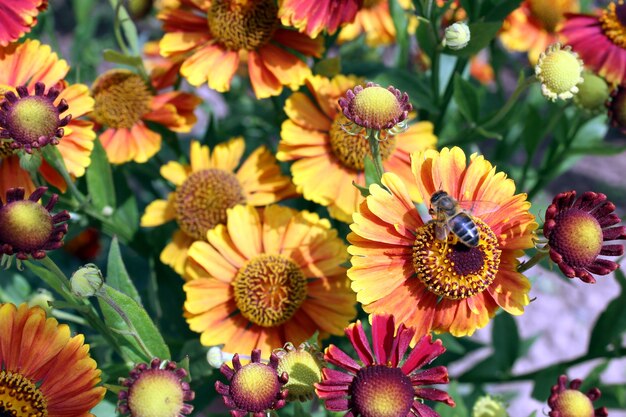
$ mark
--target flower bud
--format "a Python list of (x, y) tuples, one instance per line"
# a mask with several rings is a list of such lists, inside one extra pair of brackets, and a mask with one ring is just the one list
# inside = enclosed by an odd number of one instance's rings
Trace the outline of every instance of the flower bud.
[(95, 295), (102, 288), (104, 280), (101, 272), (97, 266), (93, 264), (86, 264), (75, 272), (70, 279), (71, 290), (74, 295), (81, 297), (90, 297)]
[(470, 41), (470, 30), (468, 26), (465, 22), (456, 22), (446, 28), (444, 38), (442, 42), (443, 46), (447, 46), (453, 50), (458, 50), (462, 49), (466, 47)]

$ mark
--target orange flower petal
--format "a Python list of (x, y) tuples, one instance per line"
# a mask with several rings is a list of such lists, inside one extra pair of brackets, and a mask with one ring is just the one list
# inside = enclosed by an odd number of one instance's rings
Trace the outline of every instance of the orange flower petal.
[(248, 68), (250, 80), (255, 94), (258, 99), (266, 98), (280, 94), (283, 88), (282, 84), (269, 68), (266, 67), (264, 61), (256, 51), (250, 51), (248, 55)]
[(259, 49), (258, 53), (263, 63), (264, 67), (268, 69), (279, 81), (283, 85), (287, 85), (293, 90), (297, 90), (304, 82), (307, 77), (311, 76), (311, 70), (305, 63), (293, 54), (270, 43)]
[(216, 279), (225, 283), (230, 283), (235, 277), (238, 271), (239, 267), (232, 264), (224, 257), (222, 253), (217, 250), (207, 242), (197, 241), (190, 246), (188, 253), (188, 257), (202, 267), (206, 273), (206, 277), (211, 277)]
[(291, 122), (306, 130), (321, 131), (326, 132), (330, 131), (332, 121), (314, 105), (310, 98), (302, 92), (297, 92), (293, 94), (286, 100), (284, 109)]

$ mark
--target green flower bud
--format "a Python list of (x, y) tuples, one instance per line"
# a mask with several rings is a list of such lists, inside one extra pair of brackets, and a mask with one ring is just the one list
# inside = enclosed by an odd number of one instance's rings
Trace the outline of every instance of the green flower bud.
[(75, 272), (70, 279), (71, 290), (74, 295), (81, 297), (90, 297), (96, 295), (103, 285), (104, 279), (98, 267), (93, 264), (86, 264)]
[(474, 405), (472, 412), (472, 417), (507, 417), (509, 416), (506, 410), (506, 405), (500, 401), (487, 395), (478, 398)]
[(446, 28), (444, 38), (442, 42), (443, 46), (447, 46), (453, 50), (458, 50), (462, 49), (467, 46), (470, 41), (470, 31), (468, 25), (464, 22), (456, 22)]

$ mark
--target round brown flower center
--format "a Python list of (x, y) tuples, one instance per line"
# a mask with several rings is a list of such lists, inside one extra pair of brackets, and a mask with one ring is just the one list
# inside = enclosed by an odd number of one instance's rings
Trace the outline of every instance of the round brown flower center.
[(559, 394), (553, 406), (553, 411), (558, 411), (560, 417), (593, 417), (595, 414), (592, 402), (585, 394), (577, 390), (567, 389)]
[(240, 269), (233, 283), (234, 295), (237, 306), (243, 316), (251, 322), (262, 327), (272, 327), (280, 325), (288, 321), (296, 312), (307, 296), (307, 279), (299, 267), (289, 258), (279, 255), (261, 254), (248, 261), (245, 266)]
[(354, 114), (364, 121), (369, 121), (372, 126), (384, 126), (399, 118), (402, 113), (402, 109), (399, 104), (398, 100), (394, 94), (389, 90), (379, 86), (371, 86), (365, 88), (356, 95), (353, 102), (352, 107)]
[(626, 4), (625, 6), (621, 0), (617, 5), (613, 2), (603, 11), (599, 19), (604, 33), (615, 45), (626, 49)]
[(41, 391), (28, 379), (17, 373), (13, 373), (9, 371), (0, 371), (0, 416), (5, 417), (44, 417), (48, 415), (46, 400)]
[(149, 111), (153, 95), (144, 81), (140, 76), (129, 70), (110, 70), (97, 78), (92, 88), (92, 92), (95, 102), (93, 116), (98, 123), (108, 127), (117, 128), (131, 128)]
[(255, 50), (267, 44), (271, 39), (280, 22), (277, 17), (278, 9), (273, 0), (214, 0), (211, 5), (207, 14), (209, 30), (213, 38), (230, 50)]
[(567, 12), (574, 12), (577, 8), (577, 0), (554, 0), (550, 1), (540, 0), (528, 0), (528, 4), (531, 11), (532, 16), (539, 20), (544, 28), (549, 32), (554, 32), (556, 27), (564, 18), (564, 14)]
[(439, 296), (452, 300), (468, 298), (482, 292), (489, 287), (494, 280), (498, 270), (501, 251), (498, 247), (498, 242), (497, 238), (489, 226), (479, 219), (473, 218), (479, 233), (479, 244), (475, 247), (470, 247), (460, 242), (454, 234), (450, 233), (447, 241), (441, 241), (436, 238), (434, 222), (430, 222), (416, 231), (416, 238), (413, 250), (413, 262), (417, 277), (430, 291)]
[(238, 204), (245, 203), (246, 199), (241, 185), (234, 174), (220, 169), (208, 169), (192, 173), (181, 186), (177, 188), (174, 202), (177, 221), (181, 229), (188, 235), (198, 240), (206, 240), (206, 232), (219, 224), (225, 224), (227, 217), (226, 210)]
[(550, 247), (560, 254), (563, 258), (564, 262), (574, 268), (583, 268), (590, 265), (597, 257), (602, 249), (603, 241), (603, 233), (600, 225), (595, 217), (589, 213), (585, 211), (577, 209), (570, 209), (561, 212), (555, 218), (555, 226), (550, 233), (549, 242)]
[(366, 417), (389, 417), (408, 416), (413, 403), (415, 394), (410, 380), (399, 368), (380, 365), (370, 365), (359, 370), (349, 388), (352, 406), (355, 415)]
[[(346, 125), (349, 121), (344, 115), (339, 113), (333, 122), (329, 133), (332, 152), (343, 165), (348, 168), (359, 171), (363, 171), (364, 167), (364, 159), (366, 155), (372, 158), (371, 150), (367, 138), (362, 135), (356, 135), (347, 133), (341, 126)], [(387, 136), (385, 139), (380, 141), (379, 144), (382, 160), (386, 161), (394, 151), (396, 146), (396, 141), (395, 136)]]
[(57, 134), (59, 127), (59, 111), (47, 97), (43, 96), (34, 95), (32, 96), (20, 97), (17, 101), (10, 106), (4, 114), (3, 128), (7, 130), (7, 136), (16, 142), (23, 145), (29, 145), (40, 140), (40, 138), (54, 138)]
[(180, 383), (175, 374), (167, 370), (155, 369), (150, 369), (142, 373), (137, 380), (133, 382), (129, 389), (127, 402), (133, 417), (167, 417), (178, 416), (184, 404), (184, 393)]
[(29, 200), (19, 200), (0, 207), (0, 244), (8, 244), (12, 246), (14, 251), (20, 251), (29, 252), (41, 249), (48, 241), (54, 228), (52, 217), (46, 208), (40, 204)]
[(244, 366), (235, 373), (230, 383), (230, 394), (238, 408), (247, 412), (256, 413), (260, 413), (272, 407), (281, 388), (276, 371), (272, 368), (264, 364), (252, 362)]

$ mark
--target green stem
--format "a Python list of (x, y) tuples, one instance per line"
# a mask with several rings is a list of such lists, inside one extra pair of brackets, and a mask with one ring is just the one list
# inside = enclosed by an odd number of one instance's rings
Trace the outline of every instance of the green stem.
[(125, 55), (130, 55), (130, 51), (127, 47), (122, 34), (121, 29), (119, 13), (122, 6), (122, 0), (111, 0), (112, 5), (114, 8), (114, 35), (119, 46), (122, 51)]
[(487, 129), (498, 124), (509, 112), (516, 103), (520, 95), (529, 87), (537, 81), (536, 76), (532, 76), (517, 84), (516, 88), (503, 107), (499, 110), (491, 117), (486, 121), (480, 124), (481, 127)]
[(549, 252), (549, 245), (547, 244), (540, 249), (539, 249), (535, 255), (529, 260), (520, 264), (517, 268), (518, 272), (522, 273), (528, 270), (537, 264), (542, 260), (548, 256)]
[(468, 62), (468, 58), (458, 58), (455, 64), (454, 69), (449, 79), (445, 89), (442, 101), (440, 102), (441, 106), (439, 114), (436, 121), (435, 126), (436, 133), (439, 133), (442, 129), (444, 120), (447, 110), (452, 98), (454, 90), (454, 75), (458, 73), (458, 74), (462, 74)]
[(375, 166), (377, 175), (377, 179), (380, 181), (384, 172), (384, 169), (382, 165), (382, 159), (380, 151), (380, 146), (379, 141), (376, 136), (376, 131), (371, 130), (368, 135), (368, 141), (369, 143), (373, 161)]

